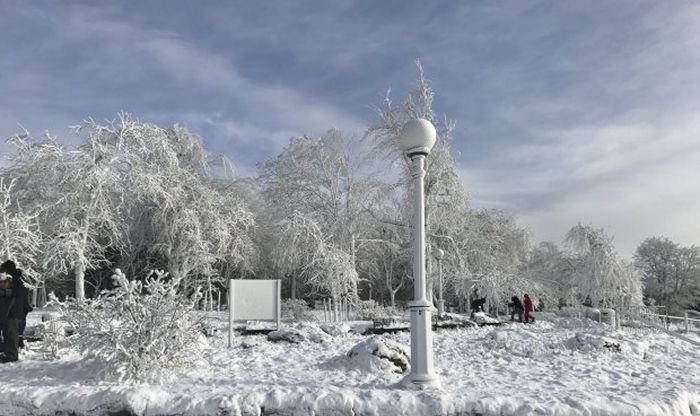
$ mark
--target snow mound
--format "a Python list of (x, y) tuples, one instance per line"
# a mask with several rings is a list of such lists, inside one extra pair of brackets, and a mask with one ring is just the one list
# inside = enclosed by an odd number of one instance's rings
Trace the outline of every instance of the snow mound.
[(463, 327), (471, 327), (475, 328), (478, 327), (478, 323), (472, 320), (468, 317), (464, 315), (453, 313), (445, 313), (441, 316), (437, 316), (438, 325), (455, 325)]
[(350, 332), (351, 328), (349, 324), (345, 323), (326, 323), (324, 324), (320, 324), (319, 327), (322, 331), (333, 337), (337, 337), (342, 336)]
[(331, 341), (333, 337), (323, 331), (317, 324), (303, 322), (295, 324), (293, 327), (273, 331), (268, 334), (268, 340), (273, 342), (284, 341), (296, 344), (308, 341), (319, 343), (323, 343)]
[(374, 336), (357, 344), (347, 353), (346, 358), (350, 366), (369, 372), (384, 372), (405, 373), (410, 367), (410, 351), (408, 347), (390, 339), (379, 336)]
[(488, 315), (484, 312), (475, 312), (472, 318), (476, 323), (480, 325), (489, 324), (497, 324), (501, 322), (497, 319)]
[(286, 329), (282, 329), (270, 332), (268, 335), (268, 341), (275, 342), (284, 341), (297, 344), (306, 341), (304, 334), (300, 331), (291, 327)]
[(484, 338), (484, 347), (494, 350), (504, 350), (511, 354), (522, 357), (531, 357), (546, 351), (548, 348), (540, 337), (536, 337), (531, 332), (515, 330), (509, 330), (497, 330), (490, 333)]
[(636, 355), (643, 358), (647, 352), (650, 346), (649, 342), (640, 340), (636, 341), (622, 339), (609, 336), (604, 336), (599, 334), (585, 333), (576, 333), (575, 336), (566, 341), (565, 344), (568, 348), (585, 352), (596, 352), (605, 349), (609, 350), (610, 352)]
[(240, 344), (241, 347), (247, 349), (253, 348), (257, 347), (263, 343), (264, 338), (261, 336), (248, 336), (243, 339)]
[(373, 326), (372, 322), (362, 321), (355, 321), (350, 324), (350, 332), (354, 334), (362, 335), (366, 333), (367, 331), (373, 327)]

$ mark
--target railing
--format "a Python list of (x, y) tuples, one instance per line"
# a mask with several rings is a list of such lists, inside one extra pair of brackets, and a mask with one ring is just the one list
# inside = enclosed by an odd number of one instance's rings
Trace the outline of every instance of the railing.
[(347, 321), (351, 320), (351, 316), (355, 314), (355, 307), (346, 299), (342, 298), (334, 302), (332, 298), (324, 299), (323, 300), (324, 322), (334, 322)]
[(678, 338), (695, 345), (700, 346), (700, 342), (680, 334), (682, 333), (686, 334), (700, 332), (700, 319), (690, 318), (690, 315), (694, 315), (694, 311), (689, 310), (684, 312), (684, 316), (675, 316), (664, 313), (654, 313), (658, 310), (651, 311), (646, 307), (616, 307), (616, 328), (621, 329), (628, 330), (635, 327), (653, 329), (665, 332)]
[(683, 318), (679, 316), (664, 315), (651, 313), (647, 313), (646, 316), (652, 319), (660, 320), (660, 324), (664, 326), (666, 330), (672, 330), (672, 323), (677, 323), (684, 327), (686, 333), (693, 331), (700, 331), (700, 319), (694, 318), (690, 318), (689, 316), (693, 311), (685, 311)]
[[(667, 331), (686, 332), (686, 333), (700, 331), (700, 312), (692, 310), (688, 310), (684, 312), (684, 316), (675, 316), (667, 314), (665, 307), (660, 306), (656, 307), (644, 306), (617, 306), (612, 308), (615, 312), (615, 320), (613, 324), (616, 329), (620, 329), (623, 326), (630, 327), (648, 324), (656, 327), (660, 327)], [(583, 318), (587, 318), (598, 321), (604, 321), (601, 317), (601, 312), (605, 312), (606, 308), (573, 307), (568, 307), (557, 312), (562, 315)]]

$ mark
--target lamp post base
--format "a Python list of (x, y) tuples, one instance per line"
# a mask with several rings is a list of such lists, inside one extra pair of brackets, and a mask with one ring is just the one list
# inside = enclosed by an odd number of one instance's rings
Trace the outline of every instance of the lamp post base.
[(402, 386), (408, 389), (418, 390), (433, 389), (439, 389), (442, 387), (440, 381), (438, 377), (434, 375), (427, 377), (416, 377), (411, 373), (404, 378), (401, 382)]
[(438, 379), (433, 370), (432, 326), (431, 311), (431, 303), (426, 300), (409, 302), (409, 306), (411, 317), (411, 371), (404, 381), (405, 385), (412, 385), (419, 388), (436, 386), (439, 384)]

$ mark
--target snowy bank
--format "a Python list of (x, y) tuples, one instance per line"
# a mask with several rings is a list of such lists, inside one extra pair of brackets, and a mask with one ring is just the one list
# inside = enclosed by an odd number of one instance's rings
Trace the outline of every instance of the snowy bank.
[(270, 341), (265, 335), (237, 336), (233, 348), (227, 349), (225, 335), (217, 333), (209, 341), (203, 358), (210, 364), (195, 373), (175, 374), (176, 383), (158, 386), (148, 385), (124, 386), (95, 379), (95, 365), (70, 351), (60, 351), (57, 359), (35, 343), (21, 357), (21, 362), (0, 366), (0, 415), (46, 415), (63, 414), (90, 415), (115, 413), (148, 415), (529, 415), (700, 415), (700, 353), (695, 346), (666, 334), (647, 330), (616, 332), (603, 325), (584, 320), (553, 318), (528, 325), (517, 323), (471, 329), (440, 330), (434, 334), (435, 364), (441, 387), (422, 391), (402, 388), (401, 383), (407, 372), (401, 365), (409, 347), (409, 333), (366, 337), (349, 330), (310, 323), (286, 327), (298, 342)]

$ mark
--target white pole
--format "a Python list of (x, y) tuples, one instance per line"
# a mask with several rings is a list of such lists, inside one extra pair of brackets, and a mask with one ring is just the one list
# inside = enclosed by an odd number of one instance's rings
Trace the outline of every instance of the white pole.
[(338, 306), (338, 299), (331, 298), (331, 302), (333, 305), (333, 322), (337, 322), (340, 321), (340, 310)]
[(438, 381), (433, 368), (432, 324), (430, 307), (431, 303), (426, 297), (425, 258), (425, 212), (424, 199), (425, 155), (421, 153), (411, 155), (411, 175), (413, 179), (414, 190), (413, 249), (414, 301), (409, 303), (411, 318), (411, 372), (409, 376), (410, 382), (418, 386), (434, 384)]
[(276, 320), (277, 330), (279, 330), (281, 326), (281, 280), (277, 278), (275, 288), (276, 286), (276, 292), (275, 296), (276, 304), (276, 315), (277, 313)]
[(233, 335), (234, 318), (233, 313), (234, 313), (233, 308), (233, 279), (229, 279), (229, 288), (228, 292), (229, 298), (228, 306), (229, 312), (228, 344), (229, 348), (232, 347)]
[(439, 290), (438, 297), (439, 295), (438, 303), (437, 308), (438, 306), (438, 314), (439, 316), (443, 316), (445, 311), (444, 312), (445, 303), (444, 305), (443, 290), (443, 286), (442, 267), (442, 263), (441, 259), (438, 259), (439, 279)]

